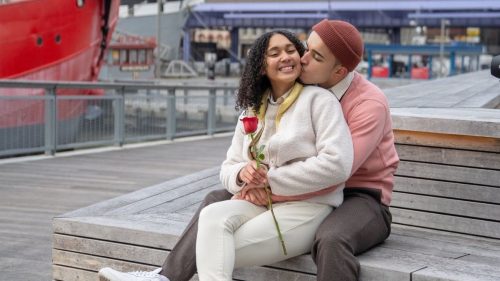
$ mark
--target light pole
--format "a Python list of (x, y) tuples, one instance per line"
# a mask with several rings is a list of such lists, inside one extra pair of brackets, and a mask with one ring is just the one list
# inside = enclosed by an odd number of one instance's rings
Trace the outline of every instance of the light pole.
[(155, 77), (160, 79), (161, 75), (161, 25), (161, 17), (163, 10), (163, 0), (157, 0), (157, 32), (156, 36), (157, 42), (156, 58)]
[(441, 25), (440, 44), (440, 50), (439, 54), (440, 60), (440, 70), (439, 77), (443, 77), (444, 75), (444, 49), (445, 33), (446, 25), (449, 25), (449, 20), (445, 19), (441, 19)]

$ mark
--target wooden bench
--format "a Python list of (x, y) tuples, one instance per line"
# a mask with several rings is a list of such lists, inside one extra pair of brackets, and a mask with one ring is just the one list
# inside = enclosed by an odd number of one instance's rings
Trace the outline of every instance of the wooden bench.
[[(393, 216), (393, 230), (389, 238), (382, 244), (359, 256), (361, 267), (361, 280), (399, 281), (404, 280), (420, 281), (449, 280), (500, 280), (500, 116), (498, 110), (490, 109), (392, 109), (397, 148), (401, 160), (397, 173), (391, 208)], [(57, 217), (53, 220), (53, 279), (58, 280), (97, 280), (96, 271), (105, 265), (124, 271), (139, 270), (151, 270), (161, 265), (205, 194), (212, 190), (221, 188), (218, 177), (219, 169), (216, 167), (154, 186)], [(237, 269), (234, 275), (235, 280), (315, 280), (316, 268), (310, 256), (306, 255), (268, 266)]]

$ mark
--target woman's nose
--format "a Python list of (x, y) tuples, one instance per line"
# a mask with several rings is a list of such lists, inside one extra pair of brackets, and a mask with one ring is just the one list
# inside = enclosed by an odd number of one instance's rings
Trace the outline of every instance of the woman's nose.
[(291, 55), (285, 52), (281, 57), (281, 61), (286, 62), (284, 61), (289, 61), (291, 57)]

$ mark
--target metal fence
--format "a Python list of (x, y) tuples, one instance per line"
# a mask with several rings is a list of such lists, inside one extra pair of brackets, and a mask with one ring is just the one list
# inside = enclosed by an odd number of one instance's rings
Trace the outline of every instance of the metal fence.
[(200, 135), (234, 130), (239, 113), (234, 110), (234, 92), (237, 86), (224, 84), (218, 85), (172, 85), (145, 83), (100, 83), (48, 82), (9, 80), (0, 80), (0, 157), (32, 153), (42, 153), (53, 155), (58, 151), (72, 149), (114, 145), (119, 146), (129, 143), (163, 139), (170, 140), (178, 137)]

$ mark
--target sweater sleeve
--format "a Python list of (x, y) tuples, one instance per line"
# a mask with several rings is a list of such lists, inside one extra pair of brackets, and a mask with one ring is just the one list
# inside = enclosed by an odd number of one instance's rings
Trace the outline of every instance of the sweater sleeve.
[(284, 196), (293, 196), (305, 194), (318, 191), (332, 186), (344, 183), (350, 175), (353, 159), (353, 148), (351, 136), (347, 125), (344, 118), (340, 104), (334, 96), (329, 93), (323, 95), (319, 95), (312, 101), (309, 114), (311, 116), (312, 128), (315, 134), (316, 155), (300, 161), (291, 162), (279, 167), (270, 167), (268, 174), (268, 178), (273, 194)]
[(349, 114), (348, 119), (353, 142), (354, 152), (354, 160), (351, 174), (354, 174), (360, 167), (370, 156), (379, 145), (384, 135), (384, 128), (386, 124), (385, 120), (387, 119), (388, 110), (385, 105), (375, 100), (365, 100), (353, 108)]
[(243, 129), (241, 126), (241, 122), (237, 122), (237, 124), (234, 135), (232, 139), (232, 142), (227, 152), (226, 158), (223, 162), (221, 168), (220, 175), (220, 179), (223, 185), (230, 193), (235, 194), (239, 192), (243, 188), (237, 184), (237, 176), (240, 170), (246, 165), (248, 161), (243, 157), (243, 152), (244, 138)]

